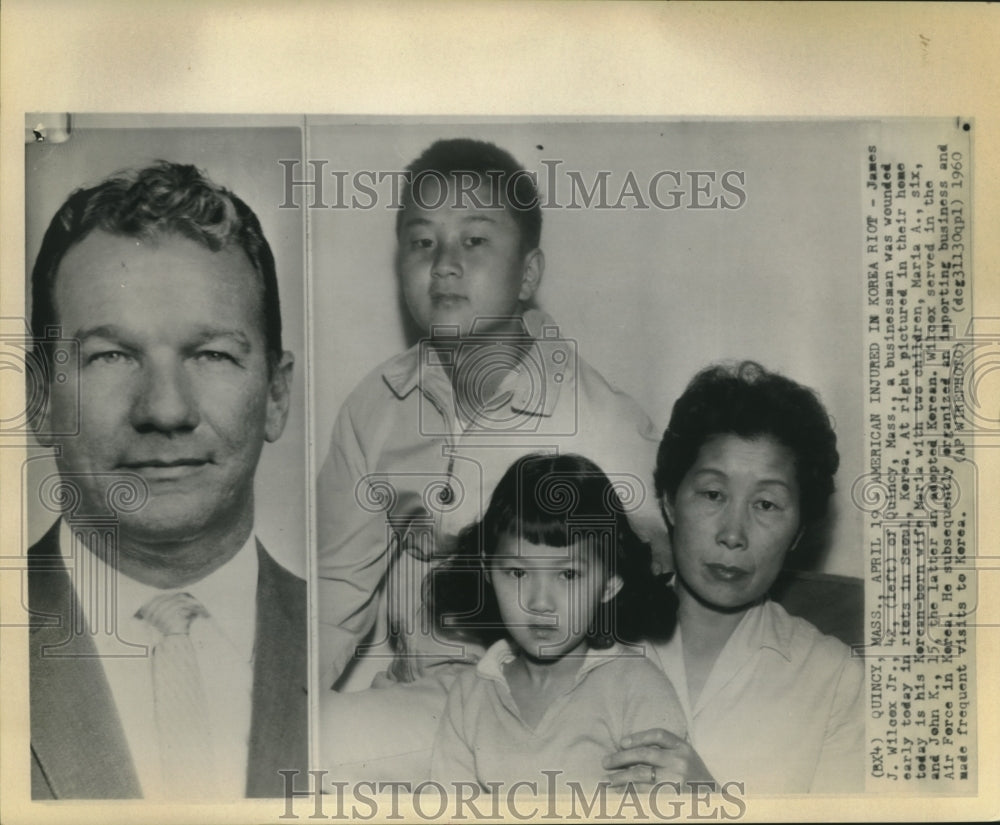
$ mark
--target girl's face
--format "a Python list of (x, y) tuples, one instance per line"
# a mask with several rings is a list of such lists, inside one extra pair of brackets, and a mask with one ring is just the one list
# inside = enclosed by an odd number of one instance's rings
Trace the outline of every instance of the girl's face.
[(586, 636), (600, 604), (613, 598), (623, 584), (619, 576), (609, 576), (601, 563), (598, 553), (578, 543), (565, 547), (532, 544), (515, 536), (502, 536), (489, 565), (488, 575), (493, 586), (502, 619), (510, 637), (526, 656), (538, 660), (557, 660), (569, 654), (585, 652)]
[(764, 596), (781, 570), (786, 553), (794, 547), (800, 534), (800, 497), (793, 453), (768, 435), (749, 440), (730, 433), (714, 436), (703, 445), (693, 466), (684, 477), (673, 501), (664, 498), (664, 508), (673, 527), (672, 542), (676, 569), (682, 584), (705, 604), (726, 610), (747, 606)]

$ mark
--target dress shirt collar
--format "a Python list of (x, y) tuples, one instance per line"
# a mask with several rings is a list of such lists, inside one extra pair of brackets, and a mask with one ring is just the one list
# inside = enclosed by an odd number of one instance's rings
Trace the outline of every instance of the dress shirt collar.
[[(529, 309), (522, 316), (526, 330), (534, 342), (531, 350), (522, 360), (518, 370), (500, 386), (498, 393), (509, 393), (509, 405), (513, 412), (552, 417), (561, 388), (570, 377), (566, 373), (575, 367), (575, 354), (570, 343), (560, 337), (558, 327), (549, 314), (537, 309)], [(441, 366), (434, 362), (421, 365), (421, 357), (428, 345), (422, 341), (389, 363), (383, 371), (383, 379), (397, 397), (403, 399), (419, 386), (422, 391), (436, 394), (435, 389), (446, 383), (450, 389), (450, 382)], [(538, 382), (540, 375), (545, 381)]]
[(766, 598), (763, 602), (747, 611), (729, 642), (744, 649), (749, 653), (764, 648), (773, 649), (788, 661), (792, 660), (791, 644), (794, 626), (791, 622), (781, 621), (780, 611), (774, 610), (770, 598)]
[[(794, 627), (792, 623), (782, 620), (781, 612), (773, 609), (770, 597), (766, 595), (763, 600), (747, 610), (727, 641), (720, 656), (742, 652), (740, 659), (762, 648), (772, 648), (789, 662), (792, 658), (791, 646)], [(681, 629), (679, 625), (671, 640), (679, 644), (681, 637)], [(677, 580), (674, 575), (668, 585), (676, 589)]]
[[(204, 578), (181, 588), (165, 590), (147, 585), (119, 572), (94, 554), (81, 547), (82, 554), (77, 555), (75, 547), (68, 555), (67, 549), (72, 548), (73, 532), (64, 518), (60, 526), (60, 545), (64, 556), (88, 560), (78, 567), (73, 583), (79, 597), (84, 586), (98, 586), (115, 581), (117, 627), (124, 627), (151, 598), (167, 592), (188, 592), (201, 602), (220, 631), (232, 644), (241, 660), (250, 661), (253, 655), (255, 632), (257, 581), (259, 563), (254, 530), (241, 548), (229, 561)], [(84, 616), (90, 628), (104, 627), (98, 612), (105, 605), (105, 598), (79, 598)], [(86, 584), (80, 581), (81, 567), (83, 576), (91, 580)]]
[[(761, 649), (771, 649), (790, 662), (792, 658), (791, 644), (794, 627), (793, 622), (783, 621), (783, 612), (766, 596), (764, 601), (751, 607), (743, 616), (720, 652), (695, 704), (690, 701), (683, 650), (683, 627), (679, 624), (667, 642), (652, 645), (665, 671), (672, 677), (683, 708), (690, 724), (715, 694), (725, 686)], [(669, 586), (677, 586), (675, 576)]]

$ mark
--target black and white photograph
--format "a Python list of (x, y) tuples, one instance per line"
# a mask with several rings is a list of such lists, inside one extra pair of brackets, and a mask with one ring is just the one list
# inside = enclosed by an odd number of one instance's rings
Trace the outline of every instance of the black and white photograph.
[(272, 157), (299, 151), (300, 129), (292, 127), (193, 128), (174, 117), (151, 129), (151, 119), (37, 115), (27, 121), (38, 138), (26, 145), (26, 255), (34, 261), (30, 284), (30, 328), (42, 330), (28, 351), (28, 421), (40, 448), (25, 465), (27, 576), (30, 641), (32, 799), (120, 798), (222, 800), (280, 796), (284, 786), (277, 770), (308, 767), (305, 437), (302, 381), (303, 231), (300, 213), (279, 210), (271, 195), (279, 180)]
[[(118, 15), (108, 3), (44, 18), (16, 2), (4, 12), (2, 400), (2, 783), (5, 821), (577, 821), (981, 818), (995, 805), (993, 566), (1000, 316), (988, 227), (996, 216), (997, 118), (987, 96), (954, 78), (987, 61), (967, 9), (944, 25), (940, 7), (782, 4), (525, 4), (507, 16), (495, 5), (304, 4), (286, 15), (256, 5), (164, 3)], [(835, 80), (824, 26), (843, 40), (853, 76)], [(894, 59), (856, 28), (866, 21), (901, 45)], [(60, 71), (43, 83), (29, 72), (28, 54)], [(766, 31), (781, 55), (747, 60)], [(55, 78), (73, 64), (82, 74), (61, 90)], [(360, 32), (379, 32), (382, 49), (364, 49)], [(11, 45), (14, 22), (37, 46)], [(711, 89), (701, 104), (690, 94), (696, 77)]]
[[(931, 734), (931, 701), (901, 687), (887, 695), (885, 677), (902, 659), (918, 685), (969, 668), (966, 619), (949, 595), (974, 575), (944, 526), (967, 522), (973, 511), (955, 507), (963, 481), (970, 492), (961, 419), (932, 427), (928, 408), (952, 405), (950, 387), (970, 362), (955, 331), (970, 317), (961, 245), (966, 203), (967, 121), (523, 121), (343, 123), (310, 117), (310, 154), (289, 185), (311, 212), (314, 311), (327, 318), (343, 307), (366, 324), (314, 327), (320, 691), (320, 767), (338, 780), (479, 785), (503, 797), (520, 783), (592, 807), (596, 788), (660, 789), (706, 780), (747, 794), (861, 792), (905, 775), (924, 789), (975, 787), (971, 680), (955, 681), (956, 735)], [(624, 668), (636, 650), (668, 677), (658, 718), (624, 727), (633, 699), (603, 697), (591, 659)], [(868, 685), (881, 702), (907, 702), (910, 716), (892, 721), (925, 741), (922, 759), (891, 758), (880, 712), (866, 731)], [(593, 633), (604, 606), (618, 622), (611, 644)], [(637, 538), (650, 559), (633, 571), (624, 556)], [(585, 489), (596, 472), (621, 500)], [(346, 353), (344, 369), (322, 369), (326, 353)], [(618, 548), (605, 556), (581, 546), (596, 541)], [(648, 600), (658, 609), (618, 610)]]

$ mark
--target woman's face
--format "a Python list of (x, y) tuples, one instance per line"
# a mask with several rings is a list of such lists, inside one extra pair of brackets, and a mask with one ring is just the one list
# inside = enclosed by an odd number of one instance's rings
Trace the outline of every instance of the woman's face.
[(780, 572), (786, 553), (793, 548), (800, 534), (800, 498), (793, 453), (768, 435), (750, 439), (731, 434), (719, 434), (707, 440), (679, 486), (673, 501), (664, 498), (664, 508), (673, 527), (672, 541), (675, 566), (682, 583), (703, 602), (726, 611), (747, 606), (764, 596)]

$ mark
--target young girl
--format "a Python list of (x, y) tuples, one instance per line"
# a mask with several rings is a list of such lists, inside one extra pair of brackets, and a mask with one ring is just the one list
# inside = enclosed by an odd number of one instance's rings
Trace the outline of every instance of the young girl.
[(640, 637), (668, 636), (675, 611), (649, 571), (649, 550), (629, 527), (620, 498), (608, 477), (592, 462), (580, 456), (534, 454), (513, 463), (496, 488), (483, 520), (462, 532), (456, 554), (424, 580), (425, 596), (441, 633), (491, 645), (476, 667), (463, 672), (452, 686), (433, 750), (431, 777), (439, 782), (476, 781), (493, 792), (520, 782), (535, 783), (539, 793), (577, 781), (589, 794), (605, 777), (601, 758), (618, 748), (624, 735), (657, 726), (685, 736), (685, 718), (672, 684), (637, 648), (621, 644)]

